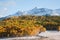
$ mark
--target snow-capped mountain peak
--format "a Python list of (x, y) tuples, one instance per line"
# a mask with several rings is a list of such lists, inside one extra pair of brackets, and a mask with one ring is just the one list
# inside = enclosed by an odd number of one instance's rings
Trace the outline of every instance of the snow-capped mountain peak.
[(45, 15), (46, 17), (46, 15), (55, 16), (60, 16), (60, 9), (56, 9), (54, 10), (46, 8), (38, 8), (36, 7), (32, 9), (27, 11), (22, 11), (24, 12), (19, 11), (12, 15), (9, 16), (17, 16), (26, 15), (30, 15), (41, 16)]

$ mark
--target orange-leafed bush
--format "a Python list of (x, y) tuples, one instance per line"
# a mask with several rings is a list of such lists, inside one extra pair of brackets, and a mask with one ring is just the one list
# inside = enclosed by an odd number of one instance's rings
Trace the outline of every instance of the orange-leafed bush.
[[(4, 37), (8, 37), (21, 36), (31, 36), (38, 35), (40, 32), (45, 31), (47, 30), (40, 24), (41, 23), (34, 18), (36, 17), (32, 17), (28, 16), (29, 17), (13, 17), (5, 19), (2, 21), (0, 22), (3, 24), (0, 24), (0, 38), (2, 35), (2, 37), (6, 36)], [(33, 19), (32, 20), (32, 18), (33, 18)]]

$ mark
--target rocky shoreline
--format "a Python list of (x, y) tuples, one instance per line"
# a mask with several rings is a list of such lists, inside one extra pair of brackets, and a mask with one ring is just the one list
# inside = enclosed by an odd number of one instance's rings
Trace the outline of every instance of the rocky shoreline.
[(6, 38), (0, 39), (1, 40), (41, 40), (44, 39), (42, 38), (47, 39), (46, 37), (42, 37), (36, 36), (28, 36), (26, 37), (18, 37), (10, 38)]
[(1, 38), (0, 40), (60, 40), (60, 32), (56, 31), (45, 31), (47, 32), (43, 32), (36, 36), (29, 36), (21, 37), (17, 37), (5, 38)]

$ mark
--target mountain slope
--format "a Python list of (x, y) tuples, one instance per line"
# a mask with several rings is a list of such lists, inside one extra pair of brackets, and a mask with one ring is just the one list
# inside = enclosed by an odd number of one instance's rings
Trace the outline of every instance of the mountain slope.
[(25, 15), (38, 16), (60, 16), (60, 9), (56, 9), (54, 10), (46, 8), (38, 8), (36, 7), (30, 10), (21, 12), (21, 11), (16, 12), (15, 14), (9, 15), (5, 17), (0, 18), (1, 19), (8, 18), (14, 16), (21, 16)]
[(38, 8), (36, 7), (32, 9), (27, 11), (22, 11), (24, 12), (19, 11), (16, 13), (12, 15), (8, 15), (11, 16), (18, 16), (27, 15), (40, 16), (44, 16), (42, 15), (47, 16), (60, 16), (60, 9), (56, 9), (54, 10), (46, 8)]
[(53, 10), (45, 8), (35, 8), (37, 7), (33, 8), (33, 9), (28, 11), (29, 14), (34, 15), (43, 16), (41, 15), (51, 14)]

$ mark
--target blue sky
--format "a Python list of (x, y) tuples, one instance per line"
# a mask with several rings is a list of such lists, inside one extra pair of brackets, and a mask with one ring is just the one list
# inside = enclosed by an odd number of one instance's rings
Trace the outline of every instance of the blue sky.
[(56, 9), (60, 8), (60, 0), (0, 0), (0, 17), (10, 15), (16, 13), (18, 11), (25, 11), (33, 9), (34, 7), (43, 8)]

